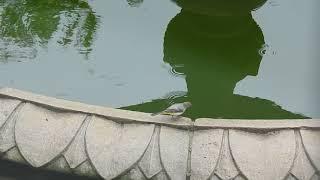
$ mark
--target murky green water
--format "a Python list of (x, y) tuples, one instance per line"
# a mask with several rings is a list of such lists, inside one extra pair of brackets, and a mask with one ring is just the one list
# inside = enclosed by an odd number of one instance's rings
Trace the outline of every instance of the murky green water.
[(167, 0), (90, 0), (86, 1), (70, 0), (0, 0), (0, 86), (7, 86), (65, 99), (79, 101), (92, 104), (149, 112), (156, 112), (174, 102), (190, 101), (194, 105), (185, 115), (192, 118), (198, 117), (267, 119), (272, 118), (320, 118), (320, 82), (318, 78), (320, 74), (319, 35), (320, 23), (318, 9), (320, 0), (276, 0), (236, 1), (227, 3), (219, 0), (204, 0), (200, 1), (182, 0), (171, 1)]

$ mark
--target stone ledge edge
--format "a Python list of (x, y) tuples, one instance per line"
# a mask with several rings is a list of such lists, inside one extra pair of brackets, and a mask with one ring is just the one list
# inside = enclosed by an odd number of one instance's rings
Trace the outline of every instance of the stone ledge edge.
[(159, 116), (153, 117), (148, 113), (125, 110), (92, 105), (45, 96), (11, 88), (3, 87), (5, 88), (0, 88), (0, 96), (10, 98), (12, 98), (37, 104), (42, 106), (49, 107), (66, 111), (70, 111), (83, 113), (105, 117), (109, 120), (121, 123), (151, 123), (185, 129), (193, 128), (195, 129), (218, 128), (252, 129), (277, 129), (300, 128), (309, 128), (320, 129), (320, 119), (310, 119), (278, 120), (273, 119), (269, 120), (262, 119), (258, 120), (230, 119), (221, 119), (201, 118), (197, 119), (193, 122), (190, 118), (183, 117), (173, 121), (169, 116)]

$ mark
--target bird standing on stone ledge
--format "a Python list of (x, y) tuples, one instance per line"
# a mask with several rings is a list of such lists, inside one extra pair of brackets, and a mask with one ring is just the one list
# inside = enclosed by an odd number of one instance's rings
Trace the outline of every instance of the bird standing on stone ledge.
[(163, 115), (169, 115), (173, 117), (171, 118), (176, 117), (182, 115), (187, 109), (187, 108), (191, 107), (192, 104), (189, 102), (184, 102), (182, 103), (177, 103), (172, 105), (166, 109), (160, 112), (155, 113), (151, 114), (151, 116), (160, 115), (158, 114)]

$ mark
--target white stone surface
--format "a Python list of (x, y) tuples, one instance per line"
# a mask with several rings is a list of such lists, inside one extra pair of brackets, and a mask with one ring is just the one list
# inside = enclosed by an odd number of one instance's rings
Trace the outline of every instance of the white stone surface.
[(160, 132), (160, 152), (161, 158), (164, 168), (171, 179), (176, 180), (185, 180), (187, 175), (187, 163), (188, 159), (189, 139), (189, 135), (188, 131), (162, 126)]
[(21, 101), (13, 99), (1, 98), (0, 99), (0, 126), (1, 128), (6, 121), (10, 115), (14, 110), (21, 102)]
[(5, 152), (10, 149), (16, 146), (15, 138), (14, 133), (14, 129), (17, 115), (19, 110), (15, 111), (10, 117), (0, 129), (0, 152)]
[(86, 153), (85, 146), (85, 133), (88, 125), (90, 121), (90, 118), (87, 118), (81, 126), (80, 130), (77, 133), (71, 144), (67, 147), (67, 149), (64, 153), (64, 158), (65, 156), (66, 160), (72, 169), (76, 167), (80, 164), (82, 163), (88, 158)]
[(161, 172), (151, 178), (150, 180), (169, 180), (165, 172), (161, 171)]
[(231, 179), (235, 178), (238, 174), (239, 173), (234, 161), (233, 160), (233, 156), (232, 158), (231, 151), (229, 145), (229, 134), (227, 130), (225, 130), (224, 133), (224, 135), (222, 143), (222, 147), (220, 152), (220, 156), (215, 170), (215, 174), (224, 180)]
[(310, 180), (320, 180), (320, 176), (318, 174), (314, 174)]
[(124, 175), (119, 178), (116, 179), (118, 180), (146, 180), (146, 179), (143, 174), (138, 167), (135, 167), (130, 170)]
[(298, 179), (293, 176), (295, 175), (289, 174), (286, 178), (285, 180), (296, 180)]
[(217, 164), (219, 157), (223, 135), (223, 130), (221, 129), (213, 129), (209, 130), (199, 130), (194, 132), (192, 143), (191, 162), (191, 180), (204, 180), (208, 179), (213, 172)]
[(220, 179), (217, 175), (213, 174), (210, 178), (210, 180), (220, 180)]
[(152, 124), (121, 124), (110, 121), (103, 118), (97, 117), (94, 116), (87, 129), (86, 136), (86, 146), (89, 157), (93, 165), (97, 171), (103, 178), (107, 179), (111, 179), (117, 177), (122, 173), (128, 170), (140, 159), (147, 147), (151, 139), (153, 131), (155, 126)]
[(150, 178), (159, 173), (162, 169), (162, 167), (160, 157), (159, 140), (160, 126), (156, 127), (150, 143), (149, 144), (147, 149), (139, 163), (139, 166), (146, 176), (148, 178)]
[(237, 176), (232, 180), (247, 180), (241, 175), (237, 175), (239, 176)]
[(320, 171), (320, 130), (310, 130), (302, 129), (301, 131), (300, 129), (303, 144), (312, 162), (317, 169), (317, 171)]
[(285, 178), (289, 171), (293, 163), (295, 152), (295, 135), (293, 130), (287, 130), (275, 131), (267, 133), (253, 133), (237, 130), (229, 130), (230, 145), (232, 154), (237, 165), (242, 173), (250, 180), (281, 180)]
[(319, 128), (320, 126), (320, 119), (293, 119), (295, 120), (287, 119), (281, 119), (271, 120), (257, 119), (253, 120), (253, 119), (248, 120), (244, 119), (220, 119), (204, 118), (200, 118), (195, 120), (194, 127), (199, 129), (204, 128), (231, 128), (249, 130), (247, 129), (262, 130), (273, 130), (280, 129), (278, 130), (289, 128), (315, 128), (315, 127)]
[(44, 165), (48, 163), (60, 154), (66, 148), (73, 138), (84, 120), (85, 116), (86, 115), (78, 113), (62, 112), (46, 109), (46, 108), (27, 103), (20, 111), (18, 116), (17, 116), (15, 128), (15, 137), (17, 145), (22, 155), (31, 165), (35, 167), (39, 167)]
[(300, 180), (310, 180), (313, 175), (315, 172), (315, 171), (308, 158), (305, 152), (305, 150), (302, 144), (300, 135), (297, 131), (296, 133), (296, 138), (297, 146), (296, 155), (293, 166), (291, 170), (291, 173)]

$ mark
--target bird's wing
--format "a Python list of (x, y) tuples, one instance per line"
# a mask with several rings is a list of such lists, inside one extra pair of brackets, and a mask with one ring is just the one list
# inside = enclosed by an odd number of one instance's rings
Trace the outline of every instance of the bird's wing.
[(181, 103), (177, 104), (174, 104), (169, 107), (166, 109), (160, 112), (154, 113), (151, 115), (154, 116), (159, 114), (166, 115), (178, 115), (184, 112), (185, 108), (184, 107)]
[(161, 114), (168, 115), (175, 115), (180, 114), (184, 112), (184, 108), (180, 106), (176, 105), (178, 106), (171, 106), (165, 110), (161, 112)]

